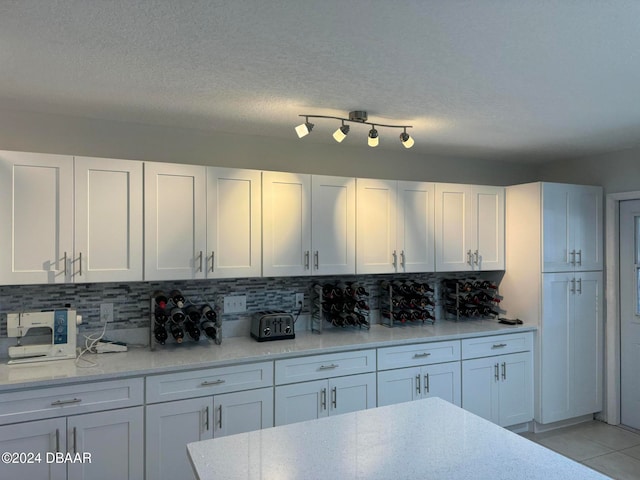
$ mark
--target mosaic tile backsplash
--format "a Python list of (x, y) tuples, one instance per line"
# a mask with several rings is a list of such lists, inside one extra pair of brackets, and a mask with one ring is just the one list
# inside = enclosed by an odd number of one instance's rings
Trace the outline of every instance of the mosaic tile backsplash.
[[(294, 297), (296, 293), (305, 293), (305, 301), (301, 315), (310, 314), (310, 291), (315, 284), (356, 281), (370, 292), (369, 304), (372, 309), (378, 309), (382, 280), (411, 280), (434, 283), (437, 287), (441, 279), (456, 277), (465, 278), (471, 274), (418, 274), (414, 275), (375, 275), (312, 277), (245, 278), (216, 280), (197, 280), (156, 282), (74, 284), (0, 286), (0, 337), (6, 337), (6, 314), (11, 312), (36, 311), (44, 309), (61, 308), (68, 304), (83, 316), (83, 323), (79, 328), (80, 333), (87, 333), (102, 329), (103, 324), (99, 315), (101, 303), (114, 303), (114, 322), (108, 326), (109, 330), (137, 328), (149, 328), (149, 296), (158, 289), (167, 293), (178, 288), (191, 303), (214, 303), (221, 309), (224, 295), (247, 295), (247, 312), (240, 314), (223, 314), (223, 337), (226, 331), (237, 331), (227, 324), (245, 319), (254, 312), (265, 310), (282, 310), (290, 312), (296, 311)], [(499, 283), (503, 272), (487, 272), (477, 276)]]

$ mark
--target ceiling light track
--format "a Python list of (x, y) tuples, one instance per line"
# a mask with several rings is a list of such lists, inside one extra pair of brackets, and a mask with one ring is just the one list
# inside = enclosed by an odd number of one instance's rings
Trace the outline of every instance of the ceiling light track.
[(405, 131), (409, 128), (414, 128), (410, 125), (394, 125), (369, 122), (367, 112), (365, 111), (351, 111), (348, 118), (339, 117), (337, 116), (300, 114), (299, 116), (305, 118), (305, 123), (297, 126), (295, 130), (299, 138), (306, 136), (312, 131), (314, 124), (309, 122), (309, 118), (331, 119), (341, 121), (341, 125), (333, 134), (333, 138), (339, 143), (343, 141), (347, 136), (350, 129), (349, 125), (345, 125), (345, 122), (349, 122), (369, 125), (372, 127), (368, 134), (368, 146), (375, 147), (379, 145), (379, 137), (376, 127), (393, 128), (401, 129), (404, 131), (400, 135), (401, 144), (406, 148), (411, 148), (415, 143), (413, 138)]

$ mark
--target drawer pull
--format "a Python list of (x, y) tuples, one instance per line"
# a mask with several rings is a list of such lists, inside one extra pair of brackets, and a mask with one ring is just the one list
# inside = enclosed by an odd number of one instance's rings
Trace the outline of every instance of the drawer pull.
[(51, 403), (51, 406), (60, 406), (70, 404), (80, 403), (82, 400), (79, 398), (73, 398), (75, 399), (67, 400), (58, 400)]
[(413, 358), (422, 358), (427, 357), (431, 355), (431, 353), (425, 352), (426, 353), (414, 354)]
[(319, 368), (319, 370), (326, 370), (338, 368), (340, 366), (337, 364), (333, 364), (333, 363), (329, 365), (321, 365)]
[(492, 347), (492, 349), (502, 348), (507, 346), (507, 344), (503, 343), (499, 344), (494, 344)]
[(202, 387), (209, 386), (218, 385), (222, 384), (226, 382), (226, 380), (222, 379), (217, 379), (219, 380), (211, 381), (205, 381), (200, 384), (200, 386), (204, 386)]

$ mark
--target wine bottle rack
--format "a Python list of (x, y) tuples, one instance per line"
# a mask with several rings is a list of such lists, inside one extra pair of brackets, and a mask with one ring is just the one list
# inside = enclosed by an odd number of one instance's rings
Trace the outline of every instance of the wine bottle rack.
[(410, 281), (381, 281), (380, 308), (380, 323), (385, 326), (392, 327), (397, 325), (435, 323), (435, 311), (434, 288), (427, 283)]
[[(158, 345), (184, 345), (200, 343), (209, 340), (218, 345), (222, 343), (222, 325), (220, 313), (214, 303), (195, 303), (184, 297), (177, 290), (168, 296), (158, 291), (152, 293), (150, 299), (150, 350), (155, 350)], [(175, 292), (181, 296), (171, 295)], [(177, 333), (174, 337), (173, 330)]]
[(443, 280), (443, 304), (445, 315), (449, 318), (455, 318), (456, 322), (462, 319), (486, 319), (497, 318), (502, 312), (499, 305), (502, 298), (499, 294), (497, 285), (489, 281), (475, 278), (469, 278), (465, 279), (447, 279)]
[(317, 284), (312, 287), (311, 310), (311, 327), (313, 332), (322, 333), (324, 321), (330, 323), (332, 327), (370, 329), (369, 317), (370, 309), (368, 300), (369, 292), (363, 287), (354, 282), (345, 282), (344, 284), (334, 283)]

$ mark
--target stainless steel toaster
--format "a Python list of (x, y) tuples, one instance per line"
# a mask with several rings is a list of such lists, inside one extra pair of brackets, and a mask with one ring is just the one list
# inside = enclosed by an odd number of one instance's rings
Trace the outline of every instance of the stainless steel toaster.
[(282, 311), (261, 311), (254, 314), (252, 318), (251, 327), (251, 336), (259, 342), (287, 339), (291, 339), (295, 338), (294, 324), (294, 320), (292, 315)]

